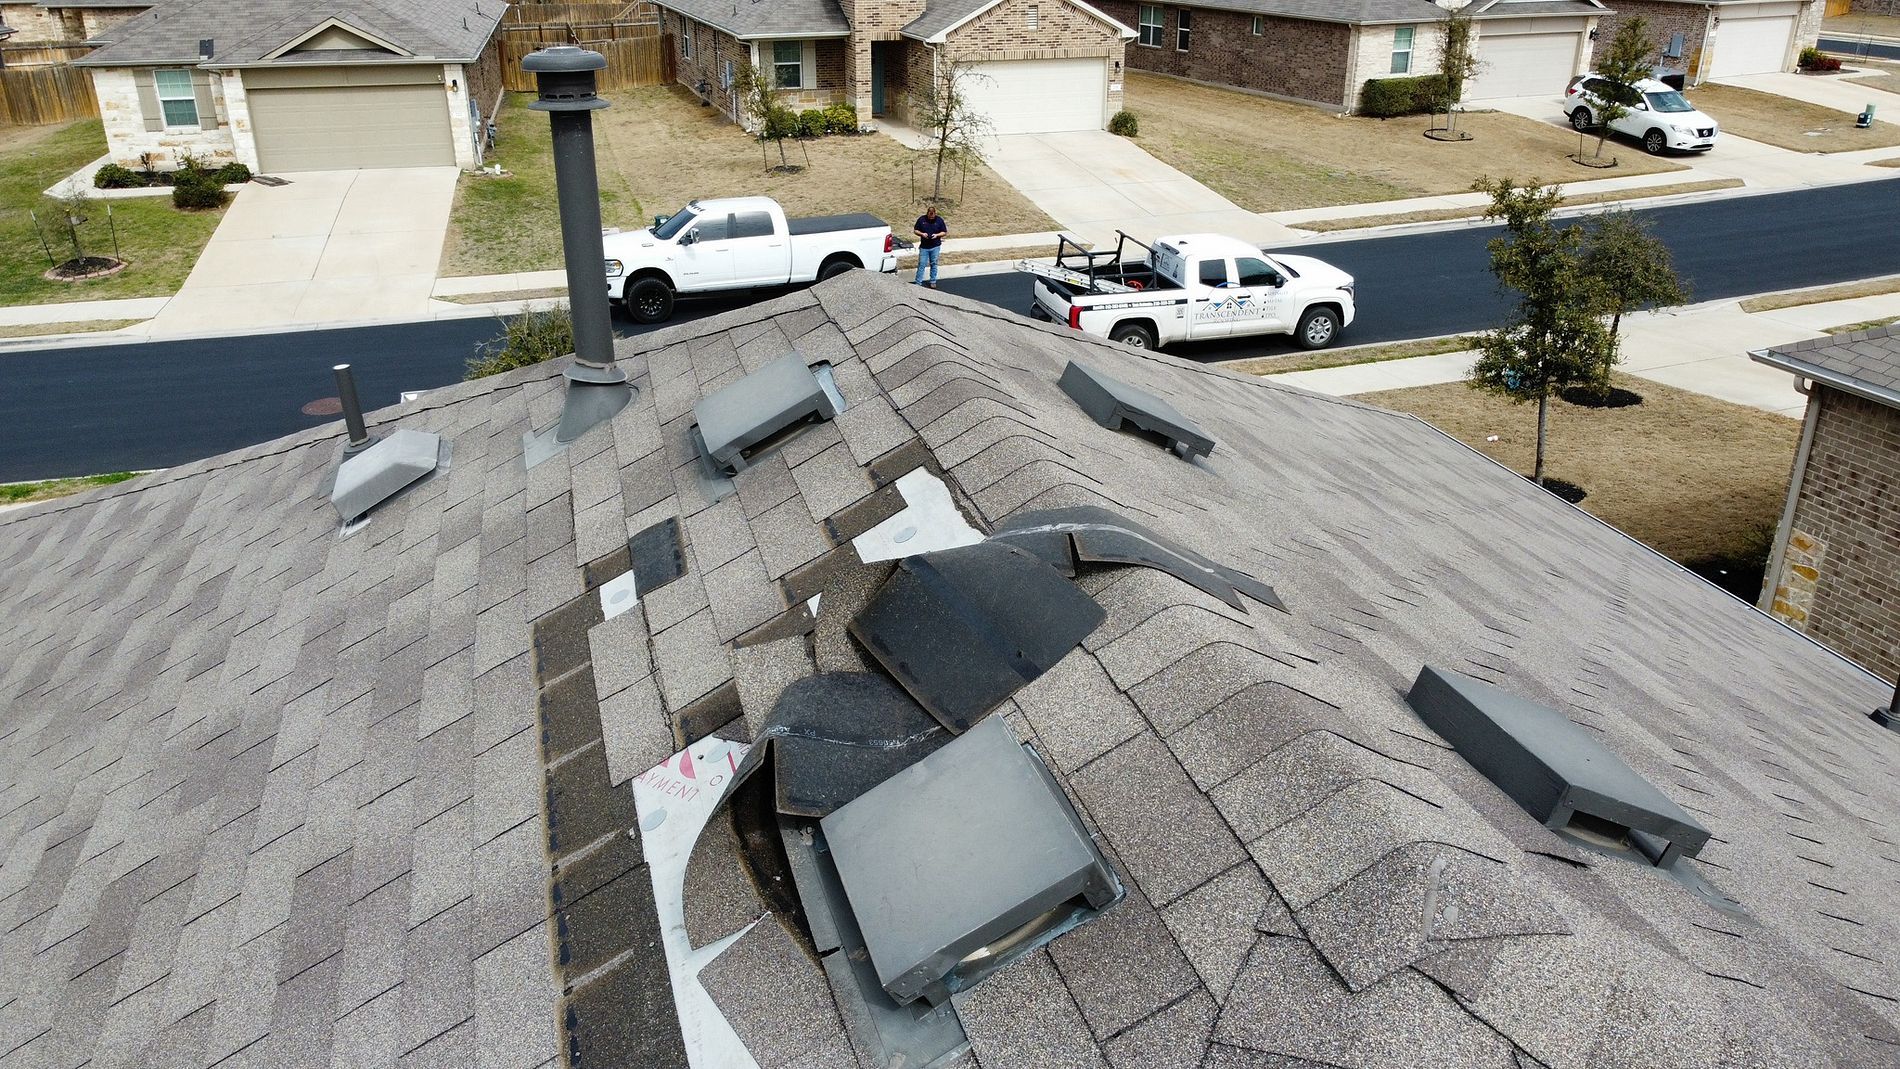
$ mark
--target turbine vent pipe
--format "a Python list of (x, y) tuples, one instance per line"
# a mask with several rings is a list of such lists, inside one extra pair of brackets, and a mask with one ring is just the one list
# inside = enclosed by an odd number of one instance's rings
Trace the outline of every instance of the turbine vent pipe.
[(348, 434), (348, 441), (345, 447), (345, 455), (356, 453), (371, 445), (350, 364), (340, 364), (333, 367), (338, 389), (338, 395)]

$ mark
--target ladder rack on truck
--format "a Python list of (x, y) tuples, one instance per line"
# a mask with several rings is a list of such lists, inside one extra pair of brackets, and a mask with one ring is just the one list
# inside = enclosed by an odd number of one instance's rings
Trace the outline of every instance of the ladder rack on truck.
[(1153, 250), (1149, 245), (1118, 230), (1118, 241), (1114, 250), (1091, 251), (1064, 234), (1059, 236), (1058, 253), (1053, 261), (1022, 259), (1017, 262), (1015, 270), (1034, 276), (1083, 288), (1093, 293), (1128, 293), (1143, 289), (1139, 283), (1131, 284), (1103, 276), (1121, 274), (1122, 265), (1128, 262), (1125, 255), (1128, 244), (1138, 246), (1152, 263)]

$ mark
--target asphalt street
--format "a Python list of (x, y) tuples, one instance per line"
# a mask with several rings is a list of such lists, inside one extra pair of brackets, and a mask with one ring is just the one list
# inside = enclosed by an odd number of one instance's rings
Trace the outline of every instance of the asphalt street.
[(1893, 59), (1900, 59), (1900, 44), (1887, 43), (1880, 40), (1848, 37), (1824, 37), (1819, 40), (1818, 45), (1824, 51), (1844, 56), (1854, 56)]
[[(466, 360), (498, 331), (491, 318), (226, 338), (0, 352), (0, 482), (169, 466), (269, 439), (336, 419), (303, 414), (304, 404), (335, 395), (331, 365), (352, 362), (367, 408), (396, 404), (402, 391), (428, 389), (460, 380)], [(1900, 179), (1645, 210), (1700, 301), (1900, 273)], [(1450, 334), (1493, 326), (1509, 315), (1509, 301), (1489, 276), (1486, 246), (1496, 227), (1474, 228), (1311, 244), (1299, 248), (1356, 275), (1359, 316), (1340, 340), (1355, 344)], [(1030, 285), (1026, 275), (1000, 274), (945, 280), (943, 290), (1021, 312), (1028, 308)], [(1290, 339), (1240, 339), (1186, 346), (1177, 355), (1204, 361), (1292, 353)], [(738, 306), (754, 297), (682, 303), (675, 323)], [(617, 316), (616, 328), (625, 335), (646, 329)]]

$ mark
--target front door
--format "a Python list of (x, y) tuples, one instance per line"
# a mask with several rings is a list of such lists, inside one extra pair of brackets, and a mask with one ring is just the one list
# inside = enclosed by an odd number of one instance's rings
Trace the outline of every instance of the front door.
[(887, 49), (878, 43), (874, 43), (871, 48), (872, 115), (880, 118), (886, 113), (885, 92), (885, 66)]

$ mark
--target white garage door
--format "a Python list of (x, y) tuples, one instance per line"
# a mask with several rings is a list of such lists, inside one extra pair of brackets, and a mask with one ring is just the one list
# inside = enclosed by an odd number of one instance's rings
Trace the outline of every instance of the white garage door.
[(1482, 65), (1464, 94), (1466, 100), (1561, 94), (1575, 72), (1583, 35), (1577, 32), (1481, 36), (1475, 52)]
[(973, 108), (988, 114), (995, 134), (1032, 133), (1101, 129), (1105, 122), (1105, 61), (1099, 58), (1002, 61), (974, 64), (967, 94)]
[(1777, 72), (1788, 69), (1790, 43), (1795, 23), (1793, 16), (1771, 16), (1752, 18), (1721, 17), (1715, 39), (1714, 57), (1711, 78)]
[(267, 173), (334, 169), (450, 165), (455, 163), (444, 88), (440, 84), (340, 85), (252, 89), (248, 97), (261, 170)]

